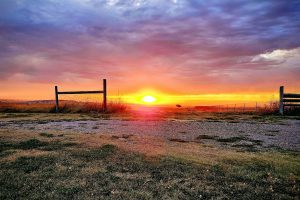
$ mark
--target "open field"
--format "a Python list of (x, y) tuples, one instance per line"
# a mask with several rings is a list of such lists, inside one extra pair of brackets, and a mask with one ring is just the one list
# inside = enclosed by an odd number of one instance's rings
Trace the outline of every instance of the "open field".
[(300, 173), (300, 122), (299, 117), (264, 116), (251, 114), (210, 113), (192, 112), (159, 113), (151, 114), (137, 112), (129, 114), (95, 114), (91, 115), (83, 114), (13, 113), (0, 113), (0, 174), (0, 199), (67, 199), (213, 199), (299, 199)]

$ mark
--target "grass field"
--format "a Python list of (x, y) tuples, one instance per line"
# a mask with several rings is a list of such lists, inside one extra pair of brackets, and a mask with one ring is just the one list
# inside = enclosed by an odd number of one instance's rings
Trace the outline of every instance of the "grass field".
[[(136, 116), (108, 115), (64, 114), (7, 113), (1, 115), (0, 131), (0, 199), (295, 199), (299, 198), (300, 159), (299, 152), (278, 148), (267, 148), (257, 151), (249, 151), (245, 149), (195, 142), (183, 142), (179, 140), (172, 140), (150, 135), (144, 135), (118, 134), (118, 129), (114, 130), (113, 134), (106, 133), (103, 122), (99, 123), (100, 119), (105, 121), (120, 120), (130, 124), (136, 120)], [(218, 114), (203, 114), (197, 113), (187, 115), (176, 113), (171, 118), (178, 120), (199, 121), (203, 120), (207, 123), (224, 123), (228, 126), (240, 123), (245, 120), (254, 123), (271, 124), (277, 126), (285, 122), (283, 118), (276, 116), (232, 115)], [(59, 129), (59, 127), (45, 128), (46, 123), (71, 123), (80, 121), (79, 126), (87, 126), (84, 122), (94, 121), (98, 123), (97, 127), (90, 127), (95, 133), (86, 133), (78, 130), (87, 130), (83, 127), (76, 129)], [(203, 134), (198, 140), (215, 140), (221, 143), (231, 143), (241, 139), (236, 137), (220, 138)], [(154, 123), (169, 120), (164, 118), (158, 121), (155, 117)]]

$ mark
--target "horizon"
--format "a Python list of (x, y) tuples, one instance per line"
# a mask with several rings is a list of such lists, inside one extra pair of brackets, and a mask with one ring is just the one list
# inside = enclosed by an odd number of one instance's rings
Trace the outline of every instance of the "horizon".
[[(261, 106), (270, 104), (278, 102), (277, 94), (270, 93), (264, 94), (250, 94), (245, 95), (239, 94), (240, 95), (232, 94), (212, 94), (176, 96), (158, 94), (160, 95), (154, 95), (155, 101), (153, 102), (146, 102), (142, 99), (145, 97), (142, 93), (135, 94), (126, 96), (108, 96), (108, 103), (117, 104), (125, 104), (131, 107), (139, 107), (144, 106), (149, 107), (171, 107), (179, 105), (183, 107), (206, 106), (226, 106), (233, 107), (237, 105), (244, 105), (247, 107), (254, 107), (258, 105)], [(102, 105), (102, 95), (68, 95), (66, 96), (59, 97), (60, 101), (80, 102), (101, 103)], [(46, 102), (51, 101), (55, 105), (55, 98), (45, 99), (1, 99), (0, 97), (0, 102), (16, 103), (21, 102), (27, 103), (30, 102)]]
[[(54, 84), (65, 90), (81, 90), (101, 89), (101, 78), (108, 79), (108, 97), (112, 100), (122, 97), (126, 103), (138, 103), (156, 105), (171, 105), (175, 104), (196, 105), (208, 105), (278, 101), (278, 88), (283, 84), (288, 92), (299, 92), (300, 86), (300, 3), (296, 1), (242, 1), (238, 2), (224, 1), (172, 0), (168, 1), (146, 0), (122, 1), (117, 0), (61, 1), (56, 0), (34, 1), (9, 1), (5, 0), (0, 2), (0, 43), (2, 50), (0, 54), (0, 99), (20, 99), (24, 100), (47, 99), (54, 99)], [(149, 103), (139, 100), (146, 96), (156, 97), (155, 102)]]

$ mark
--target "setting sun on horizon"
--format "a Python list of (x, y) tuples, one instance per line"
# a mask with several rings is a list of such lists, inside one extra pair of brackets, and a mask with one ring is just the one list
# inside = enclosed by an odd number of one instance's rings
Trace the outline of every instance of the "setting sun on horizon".
[(157, 98), (151, 95), (147, 95), (143, 97), (142, 100), (144, 103), (149, 104), (155, 103), (157, 100)]

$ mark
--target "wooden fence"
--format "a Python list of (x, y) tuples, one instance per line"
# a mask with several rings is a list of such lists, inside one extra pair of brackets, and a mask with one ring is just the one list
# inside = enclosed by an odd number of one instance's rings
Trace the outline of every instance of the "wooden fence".
[(279, 110), (280, 114), (284, 114), (284, 107), (291, 106), (300, 106), (300, 94), (284, 93), (284, 86), (280, 86), (280, 91), (279, 89), (280, 97), (280, 101)]
[(103, 79), (103, 89), (102, 91), (98, 90), (92, 91), (69, 91), (59, 92), (58, 90), (58, 86), (55, 86), (55, 91), (56, 107), (56, 111), (58, 114), (59, 110), (59, 95), (66, 94), (103, 94), (103, 110), (106, 111), (107, 109), (107, 88), (106, 79)]

